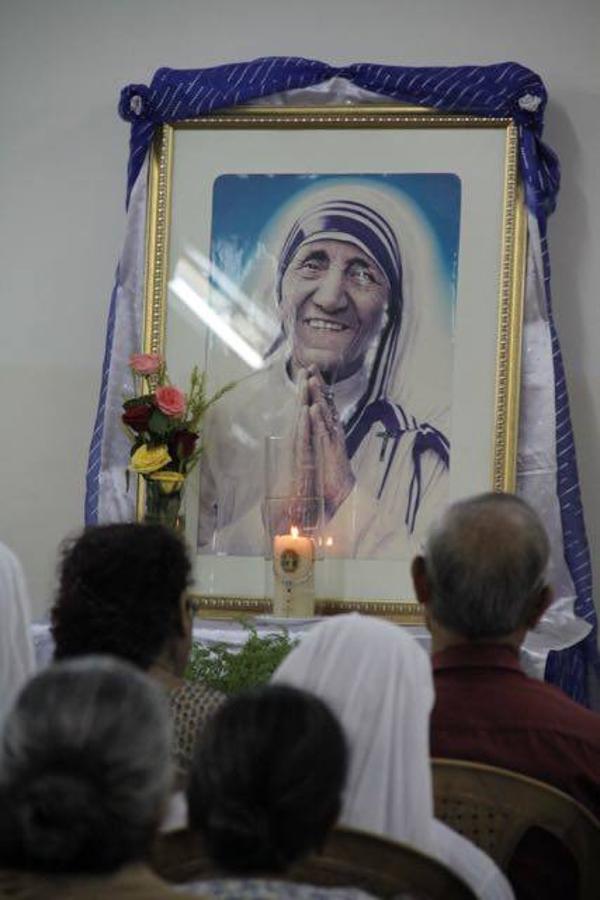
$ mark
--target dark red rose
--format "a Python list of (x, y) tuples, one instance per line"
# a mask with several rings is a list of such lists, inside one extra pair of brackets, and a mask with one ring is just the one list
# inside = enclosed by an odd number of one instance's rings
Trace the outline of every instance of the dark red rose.
[(150, 417), (153, 411), (153, 406), (147, 403), (143, 403), (136, 405), (128, 405), (125, 409), (122, 418), (123, 423), (137, 433), (147, 430)]
[(169, 448), (171, 453), (175, 455), (178, 459), (183, 460), (190, 458), (194, 452), (198, 438), (198, 434), (185, 429), (173, 432), (169, 439)]

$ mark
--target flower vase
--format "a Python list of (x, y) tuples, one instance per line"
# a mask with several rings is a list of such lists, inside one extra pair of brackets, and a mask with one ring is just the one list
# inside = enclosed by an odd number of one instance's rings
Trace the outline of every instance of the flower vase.
[(185, 480), (182, 476), (179, 480), (169, 477), (179, 473), (164, 472), (166, 473), (156, 473), (146, 478), (146, 484), (144, 522), (148, 524), (159, 524), (170, 528), (182, 534), (185, 532), (185, 517), (184, 494)]

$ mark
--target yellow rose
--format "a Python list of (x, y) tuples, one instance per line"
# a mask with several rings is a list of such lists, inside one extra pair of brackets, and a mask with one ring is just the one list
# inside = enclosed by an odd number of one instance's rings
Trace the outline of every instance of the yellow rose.
[(149, 475), (149, 480), (158, 482), (162, 493), (169, 494), (176, 492), (181, 486), (185, 479), (185, 476), (181, 473), (173, 471), (160, 471)]
[(149, 474), (155, 472), (172, 461), (165, 444), (153, 447), (144, 444), (135, 451), (130, 460), (130, 468), (135, 472), (139, 474)]

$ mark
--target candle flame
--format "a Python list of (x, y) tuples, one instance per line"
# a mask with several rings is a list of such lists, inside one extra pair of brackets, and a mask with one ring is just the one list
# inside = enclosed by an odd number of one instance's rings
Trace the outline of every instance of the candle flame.
[(292, 526), (290, 530), (292, 538), (298, 538), (299, 536), (299, 530), (296, 526)]

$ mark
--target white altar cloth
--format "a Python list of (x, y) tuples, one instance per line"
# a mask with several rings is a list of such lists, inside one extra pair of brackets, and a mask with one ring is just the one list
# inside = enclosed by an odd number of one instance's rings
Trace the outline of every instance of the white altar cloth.
[[(241, 647), (248, 638), (249, 631), (236, 620), (197, 618), (193, 631), (193, 641), (207, 646), (223, 643), (232, 648)], [(255, 624), (259, 634), (277, 633), (284, 626), (292, 636), (301, 638), (304, 633), (321, 619), (317, 617), (310, 619), (276, 619), (270, 616), (259, 616), (248, 620)], [(38, 669), (48, 665), (52, 658), (53, 650), (53, 642), (49, 625), (46, 621), (32, 624), (32, 634), (35, 650), (36, 664)], [(523, 647), (521, 653), (521, 663), (525, 671), (532, 676), (543, 680), (547, 654), (536, 647)], [(424, 625), (410, 625), (405, 627), (429, 654), (431, 646), (431, 639), (428, 631)]]

